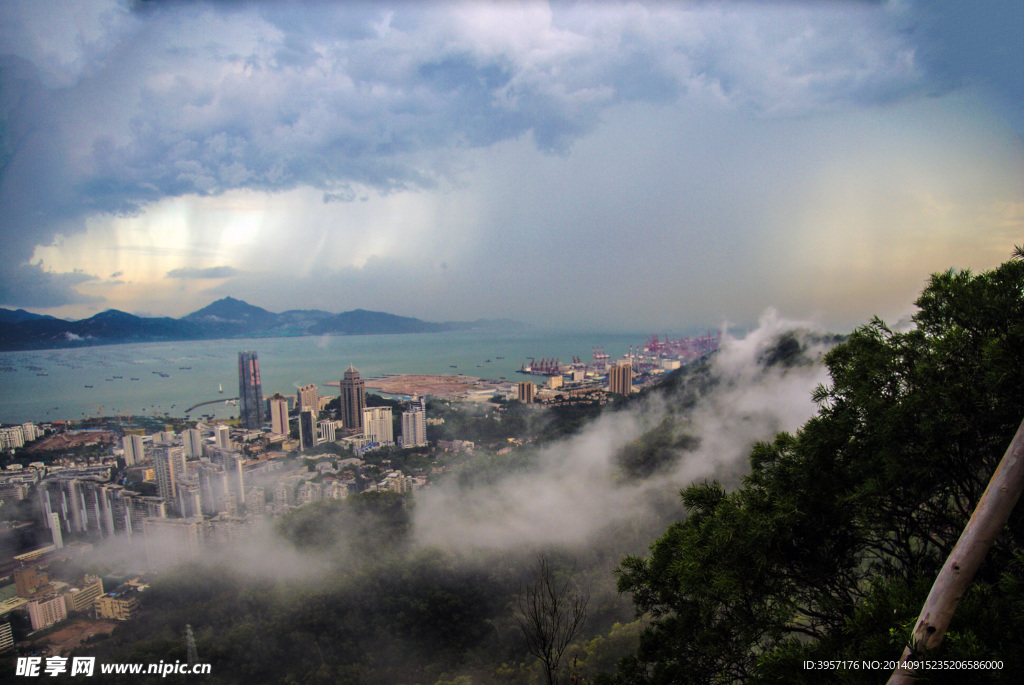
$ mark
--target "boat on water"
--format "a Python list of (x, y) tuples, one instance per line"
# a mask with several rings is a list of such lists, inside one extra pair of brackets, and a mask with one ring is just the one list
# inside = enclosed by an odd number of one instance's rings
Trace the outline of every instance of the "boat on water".
[(219, 382), (218, 387), (218, 391), (219, 393), (223, 393), (222, 383), (221, 385)]

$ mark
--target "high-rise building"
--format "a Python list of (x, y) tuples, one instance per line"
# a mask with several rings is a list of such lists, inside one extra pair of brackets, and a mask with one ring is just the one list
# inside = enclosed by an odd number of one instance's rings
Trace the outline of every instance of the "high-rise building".
[(298, 418), (300, 442), (300, 449), (309, 449), (315, 446), (317, 442), (317, 417), (313, 410), (309, 409), (303, 409), (299, 414)]
[(197, 459), (203, 457), (202, 446), (202, 439), (201, 432), (194, 428), (183, 431), (182, 436), (185, 455), (187, 459)]
[(631, 393), (632, 387), (632, 365), (628, 360), (617, 364), (609, 368), (608, 374), (609, 384), (609, 392), (617, 394), (627, 395)]
[(406, 448), (427, 445), (426, 430), (426, 417), (423, 402), (415, 402), (409, 409), (402, 414), (402, 447)]
[(258, 359), (256, 351), (240, 351), (238, 355), (239, 373), (239, 417), (241, 425), (246, 428), (254, 430), (261, 429), (263, 422), (263, 401)]
[(518, 400), (523, 403), (534, 403), (535, 385), (529, 381), (517, 383), (518, 393)]
[(197, 470), (200, 485), (201, 509), (203, 514), (212, 516), (223, 508), (223, 502), (228, 489), (227, 474), (223, 464), (215, 464), (206, 459), (202, 459)]
[(364, 434), (371, 442), (378, 443), (382, 446), (394, 445), (392, 414), (391, 407), (369, 407), (364, 409), (363, 415), (364, 419)]
[(235, 494), (237, 501), (241, 504), (245, 505), (245, 482), (243, 462), (244, 460), (240, 454), (233, 452), (229, 452), (222, 455), (222, 464), (225, 472), (226, 492)]
[(159, 497), (166, 502), (174, 502), (177, 498), (177, 479), (185, 475), (185, 466), (184, 451), (182, 447), (172, 447), (155, 452), (153, 460), (156, 476)]
[(178, 508), (179, 512), (183, 518), (189, 518), (203, 515), (201, 489), (200, 479), (196, 476), (179, 477), (177, 481)]
[(153, 443), (159, 445), (169, 445), (174, 444), (176, 435), (172, 429), (168, 431), (160, 431), (153, 434), (152, 439)]
[(311, 384), (298, 388), (297, 397), (299, 409), (311, 409), (317, 413), (319, 410), (319, 393), (317, 384)]
[(23, 430), (21, 426), (11, 426), (13, 427), (0, 428), (0, 449), (16, 449), (22, 447), (25, 443), (25, 439)]
[(281, 435), (288, 435), (289, 431), (289, 425), (287, 401), (282, 395), (276, 393), (270, 400), (270, 409), (272, 432)]
[(132, 466), (145, 460), (143, 441), (141, 436), (135, 435), (126, 435), (123, 437), (124, 457), (126, 466)]
[(56, 512), (52, 512), (47, 517), (47, 522), (51, 531), (54, 547), (59, 550), (63, 548), (63, 542), (59, 516)]
[(364, 432), (365, 385), (358, 372), (351, 364), (344, 373), (344, 377), (340, 384), (340, 408), (341, 416), (345, 429), (356, 430), (360, 433)]
[(202, 544), (206, 539), (209, 526), (199, 516), (187, 519), (168, 519), (144, 518), (142, 530), (144, 538), (148, 565), (151, 570), (188, 561), (198, 560)]
[(223, 450), (231, 450), (231, 444), (229, 426), (222, 424), (218, 424), (215, 429), (216, 447)]
[(67, 618), (66, 604), (62, 596), (52, 593), (46, 596), (31, 600), (27, 606), (33, 631), (40, 630), (63, 620)]

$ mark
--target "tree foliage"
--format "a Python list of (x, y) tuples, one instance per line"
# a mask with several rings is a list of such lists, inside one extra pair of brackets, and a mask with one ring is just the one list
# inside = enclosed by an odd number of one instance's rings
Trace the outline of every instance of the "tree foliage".
[[(620, 665), (619, 681), (665, 683), (815, 679), (800, 666), (803, 659), (896, 659), (938, 568), (953, 547), (1024, 414), (1024, 264), (1019, 249), (1015, 258), (993, 271), (976, 275), (966, 271), (935, 274), (918, 301), (912, 329), (898, 332), (876, 318), (825, 356), (832, 383), (814, 392), (820, 411), (794, 435), (784, 434), (754, 447), (743, 486), (730, 493), (715, 482), (692, 485), (681, 492), (687, 518), (672, 525), (645, 557), (626, 557), (619, 570), (619, 591), (632, 593), (637, 613), (651, 617), (635, 656)], [(995, 680), (1024, 666), (1016, 638), (1024, 616), (1020, 556), (1024, 535), (1024, 518), (1018, 510), (995, 545), (953, 623), (945, 653), (971, 659), (1003, 659), (1004, 671), (957, 675)], [(837, 676), (850, 681), (878, 679), (879, 674), (850, 671)]]

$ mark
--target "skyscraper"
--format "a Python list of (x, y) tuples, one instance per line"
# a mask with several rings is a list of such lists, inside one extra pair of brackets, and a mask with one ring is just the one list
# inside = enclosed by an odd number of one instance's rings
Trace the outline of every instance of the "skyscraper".
[(124, 455), (126, 466), (132, 466), (144, 460), (144, 447), (142, 437), (137, 435), (125, 435), (123, 439)]
[(535, 392), (535, 385), (529, 381), (517, 383), (518, 395), (518, 400), (523, 403), (533, 403)]
[(184, 451), (183, 447), (170, 447), (156, 452), (153, 458), (154, 467), (157, 483), (159, 497), (166, 502), (174, 502), (177, 497), (177, 480), (184, 476), (185, 464)]
[(609, 392), (619, 394), (627, 395), (631, 393), (632, 387), (632, 365), (628, 360), (617, 364), (609, 368), (608, 376), (609, 382)]
[(354, 429), (362, 434), (364, 427), (363, 412), (365, 408), (365, 385), (358, 372), (351, 364), (344, 373), (344, 377), (340, 384), (340, 408), (342, 421), (346, 429)]
[(289, 431), (289, 420), (288, 415), (287, 402), (285, 398), (279, 394), (275, 394), (270, 400), (270, 407), (272, 430), (273, 434), (288, 435)]
[(424, 407), (425, 403), (422, 400), (418, 402), (413, 402), (409, 409), (402, 413), (402, 446), (407, 448), (427, 445), (426, 432), (426, 416)]
[(194, 428), (183, 431), (182, 436), (184, 449), (186, 458), (195, 459), (199, 458), (203, 456), (202, 443), (202, 436), (199, 430)]
[(239, 362), (239, 418), (242, 426), (249, 429), (256, 430), (261, 428), (263, 421), (263, 401), (258, 359), (256, 351), (240, 351), (238, 356)]
[(394, 445), (392, 413), (391, 407), (369, 407), (364, 410), (364, 435), (373, 442), (378, 443), (382, 446)]
[(231, 448), (230, 431), (227, 425), (220, 424), (215, 427), (216, 446), (220, 449), (225, 450), (230, 450)]
[(316, 414), (310, 409), (303, 409), (299, 414), (298, 420), (300, 439), (300, 449), (308, 449), (314, 447), (317, 441), (317, 427)]

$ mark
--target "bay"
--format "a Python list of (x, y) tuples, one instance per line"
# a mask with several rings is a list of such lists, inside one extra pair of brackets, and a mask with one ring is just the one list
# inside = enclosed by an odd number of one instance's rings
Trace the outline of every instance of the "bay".
[[(466, 375), (489, 379), (523, 380), (531, 377), (515, 373), (528, 358), (557, 358), (568, 364), (574, 355), (590, 362), (593, 346), (600, 346), (614, 359), (625, 354), (631, 346), (645, 343), (645, 335), (539, 331), (534, 329), (523, 331), (468, 331), (420, 334), (236, 339), (114, 345), (72, 349), (0, 353), (0, 423), (12, 423), (75, 420), (98, 415), (184, 416), (186, 409), (198, 403), (238, 396), (237, 353), (245, 349), (258, 352), (264, 397), (274, 393), (293, 394), (299, 386), (318, 383), (322, 395), (337, 395), (338, 389), (323, 384), (338, 381), (351, 363), (365, 378), (397, 373)], [(206, 413), (224, 419), (237, 415), (237, 407), (221, 403), (202, 406), (191, 413), (192, 419)]]

